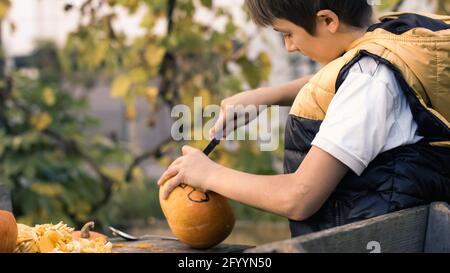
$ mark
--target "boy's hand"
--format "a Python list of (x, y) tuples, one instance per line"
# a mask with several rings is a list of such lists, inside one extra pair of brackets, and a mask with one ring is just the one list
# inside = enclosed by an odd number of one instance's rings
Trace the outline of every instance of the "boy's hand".
[(290, 106), (301, 88), (312, 78), (310, 74), (299, 79), (274, 87), (264, 87), (239, 93), (231, 97), (224, 99), (221, 103), (221, 109), (219, 117), (210, 132), (210, 136), (218, 138), (226, 137), (236, 129), (241, 126), (245, 125), (257, 117), (258, 113), (253, 113), (249, 114), (244, 108), (248, 106), (254, 106), (258, 112), (260, 106), (285, 105)]
[(257, 117), (258, 113), (257, 111), (247, 111), (246, 107), (250, 106), (257, 110), (259, 105), (263, 103), (263, 98), (261, 90), (249, 90), (251, 91), (246, 91), (225, 99), (220, 103), (220, 112), (219, 117), (210, 132), (211, 139), (214, 137), (219, 139), (227, 137), (231, 133), (238, 128), (249, 123), (251, 121)]
[(166, 183), (168, 183), (166, 186), (162, 196), (164, 200), (167, 199), (171, 191), (181, 184), (187, 184), (200, 191), (206, 192), (208, 189), (207, 183), (213, 175), (216, 164), (212, 161), (200, 150), (185, 145), (182, 149), (183, 155), (174, 161), (168, 168), (158, 181), (158, 185), (161, 186)]

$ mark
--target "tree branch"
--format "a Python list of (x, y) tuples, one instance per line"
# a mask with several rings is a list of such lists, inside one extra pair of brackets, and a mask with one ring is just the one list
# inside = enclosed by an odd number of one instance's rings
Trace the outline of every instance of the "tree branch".
[[(161, 80), (160, 85), (159, 83), (160, 96), (169, 107), (173, 107), (174, 103), (178, 100), (178, 85), (174, 79), (174, 75), (176, 75), (177, 65), (177, 61), (175, 55), (171, 52), (167, 51), (164, 56), (159, 73)], [(143, 162), (153, 156), (159, 158), (163, 156), (161, 151), (161, 147), (171, 141), (169, 137), (161, 143), (158, 147), (152, 150), (147, 151), (136, 157), (130, 165), (126, 172), (125, 179), (126, 182), (130, 182), (132, 179), (132, 174), (133, 170)], [(177, 0), (167, 0), (167, 19), (168, 23), (167, 30), (167, 36), (170, 36), (173, 30), (174, 20), (174, 12), (176, 8)], [(174, 97), (171, 99), (166, 99), (164, 96), (170, 92), (173, 92)]]
[(172, 31), (174, 20), (174, 13), (176, 6), (176, 0), (168, 0), (167, 12), (168, 22), (168, 32), (167, 30), (168, 36)]
[(151, 157), (155, 157), (157, 159), (161, 158), (164, 155), (162, 151), (161, 152), (161, 147), (170, 142), (171, 141), (170, 137), (168, 137), (155, 148), (151, 150), (147, 151), (136, 157), (130, 165), (126, 172), (125, 179), (126, 182), (131, 182), (131, 181), (133, 177), (133, 170), (137, 167), (142, 163), (147, 160)]
[(82, 151), (78, 143), (74, 140), (66, 139), (61, 135), (55, 131), (47, 127), (42, 133), (53, 139), (59, 143), (64, 149), (68, 153), (72, 153), (77, 155), (81, 157), (96, 174), (100, 178), (102, 183), (102, 187), (104, 191), (104, 195), (102, 199), (92, 205), (91, 213), (94, 214), (102, 207), (108, 202), (112, 194), (112, 187), (113, 183), (112, 179), (102, 172), (95, 160)]
[[(175, 54), (172, 52), (167, 51), (164, 56), (159, 73), (161, 80), (160, 85), (159, 83), (160, 96), (163, 100), (169, 107), (173, 107), (175, 102), (179, 99), (178, 89), (178, 84), (175, 78), (177, 74), (177, 60)], [(167, 9), (167, 19), (168, 23), (167, 30), (167, 36), (170, 36), (173, 31), (174, 19), (174, 12), (176, 8), (177, 0), (168, 0)], [(173, 97), (169, 99), (166, 97), (169, 92), (173, 92)]]

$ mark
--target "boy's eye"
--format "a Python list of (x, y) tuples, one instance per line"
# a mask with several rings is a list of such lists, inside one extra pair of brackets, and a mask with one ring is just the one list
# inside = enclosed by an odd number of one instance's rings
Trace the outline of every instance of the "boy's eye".
[(292, 36), (292, 34), (290, 33), (283, 33), (283, 37), (287, 38), (291, 38)]

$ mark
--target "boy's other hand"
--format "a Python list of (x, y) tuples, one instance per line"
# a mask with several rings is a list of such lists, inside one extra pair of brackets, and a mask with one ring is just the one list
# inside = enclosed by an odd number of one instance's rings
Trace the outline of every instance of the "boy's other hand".
[(258, 106), (262, 103), (261, 92), (258, 90), (252, 90), (248, 91), (242, 92), (223, 100), (220, 105), (220, 113), (216, 122), (209, 132), (211, 138), (221, 139), (226, 137), (238, 128), (247, 124), (256, 118), (258, 114), (258, 111), (251, 111), (251, 109), (258, 110)]
[(208, 158), (201, 150), (188, 146), (184, 146), (182, 149), (183, 156), (180, 157), (173, 162), (164, 173), (158, 181), (158, 185), (161, 186), (167, 183), (162, 196), (165, 201), (171, 192), (178, 186), (182, 184), (190, 185), (197, 190), (205, 192), (208, 190), (207, 182), (209, 181), (214, 173), (215, 163)]
[[(259, 106), (263, 106), (282, 105), (291, 106), (294, 100), (303, 86), (312, 78), (312, 75), (306, 75), (301, 78), (273, 87), (263, 87), (256, 89), (242, 92), (223, 100), (221, 104), (219, 117), (210, 131), (210, 138), (225, 138), (236, 129), (250, 122), (258, 116)], [(241, 110), (249, 106), (256, 107), (257, 113), (249, 114), (248, 109)]]

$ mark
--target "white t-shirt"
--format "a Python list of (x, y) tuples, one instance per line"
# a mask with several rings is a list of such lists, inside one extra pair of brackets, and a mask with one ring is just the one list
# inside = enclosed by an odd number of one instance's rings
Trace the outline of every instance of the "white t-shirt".
[(364, 57), (359, 62), (352, 66), (347, 77), (330, 103), (326, 116), (312, 144), (327, 152), (347, 166), (359, 176), (372, 160), (379, 154), (397, 147), (415, 143), (422, 139), (417, 133), (417, 125), (413, 118), (409, 105), (397, 82), (393, 73), (387, 66), (370, 57)]

